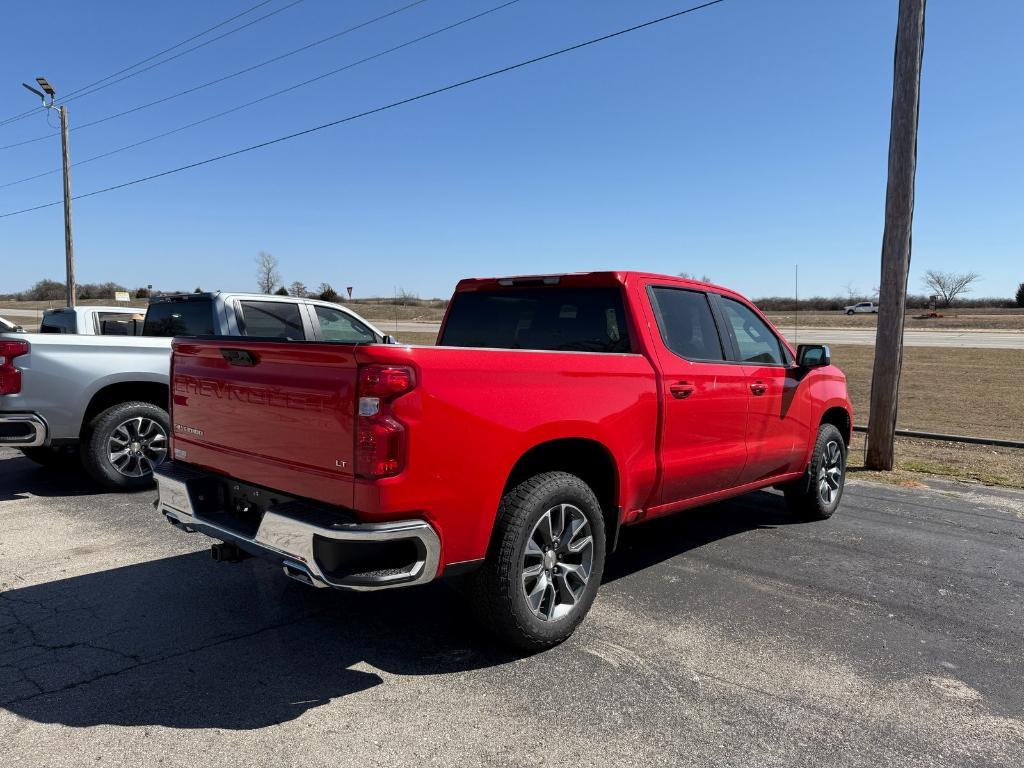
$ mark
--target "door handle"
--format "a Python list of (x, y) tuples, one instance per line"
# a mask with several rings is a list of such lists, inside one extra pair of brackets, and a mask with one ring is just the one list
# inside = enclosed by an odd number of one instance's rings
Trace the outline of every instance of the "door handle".
[(257, 356), (248, 350), (233, 348), (221, 348), (220, 353), (224, 360), (232, 365), (249, 367), (257, 364), (259, 360)]
[(757, 381), (750, 384), (750, 389), (754, 396), (759, 396), (763, 395), (767, 391), (767, 387), (762, 381)]
[(685, 381), (681, 381), (672, 384), (669, 386), (669, 390), (673, 397), (677, 399), (686, 399), (695, 392), (695, 386)]

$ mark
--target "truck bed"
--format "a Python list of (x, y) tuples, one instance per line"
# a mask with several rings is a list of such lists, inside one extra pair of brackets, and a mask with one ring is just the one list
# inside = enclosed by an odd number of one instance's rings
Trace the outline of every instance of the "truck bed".
[[(658, 409), (655, 371), (644, 355), (488, 349), (220, 339), (175, 340), (172, 370), (173, 424), (172, 455), (180, 462), (247, 483), (348, 510), (364, 523), (421, 517), (440, 531), (443, 564), (482, 557), (502, 490), (493, 479), (506, 476), (529, 447), (558, 436), (597, 440), (630, 466), (630, 483), (622, 497), (640, 507), (654, 482)], [(416, 387), (394, 401), (391, 415), (405, 427), (405, 466), (397, 475), (380, 479), (360, 478), (354, 470), (358, 369), (372, 365), (412, 367)]]

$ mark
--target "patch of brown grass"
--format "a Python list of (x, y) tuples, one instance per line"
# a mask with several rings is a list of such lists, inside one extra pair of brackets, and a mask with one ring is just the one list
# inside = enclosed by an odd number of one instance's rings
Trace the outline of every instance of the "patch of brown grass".
[[(1021, 384), (1021, 374), (1024, 370), (1024, 350), (957, 348), (905, 347), (900, 389), (898, 427), (905, 429), (1017, 440), (1024, 440), (1024, 391)], [(832, 345), (833, 361), (846, 373), (856, 424), (867, 424), (874, 348), (870, 346)]]

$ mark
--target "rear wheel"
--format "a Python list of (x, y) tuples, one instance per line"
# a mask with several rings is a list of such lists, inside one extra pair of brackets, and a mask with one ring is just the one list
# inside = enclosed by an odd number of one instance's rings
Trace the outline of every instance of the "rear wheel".
[(794, 514), (804, 520), (822, 520), (831, 517), (840, 504), (845, 482), (847, 451), (846, 444), (839, 430), (833, 424), (821, 424), (814, 449), (805, 477), (784, 486), (785, 497), (789, 507)]
[(98, 414), (89, 424), (86, 437), (81, 444), (81, 455), (83, 466), (96, 481), (109, 488), (127, 490), (146, 488), (153, 484), (152, 472), (154, 467), (165, 459), (168, 445), (168, 416), (165, 410), (147, 402), (128, 402), (115, 405)]
[(562, 472), (548, 472), (529, 478), (507, 493), (501, 501), (489, 553), (484, 565), (473, 577), (473, 604), (479, 618), (504, 642), (522, 650), (538, 650), (552, 646), (568, 638), (585, 617), (595, 598), (603, 571), (605, 552), (604, 520), (599, 502), (590, 487), (576, 476)]
[(71, 468), (79, 465), (79, 457), (77, 446), (70, 446), (28, 447), (20, 449), (25, 456), (35, 463), (48, 468), (61, 469)]

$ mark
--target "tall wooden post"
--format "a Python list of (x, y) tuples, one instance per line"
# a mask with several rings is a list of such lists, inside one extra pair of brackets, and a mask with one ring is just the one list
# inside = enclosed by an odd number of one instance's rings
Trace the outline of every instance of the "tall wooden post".
[(916, 166), (921, 66), (923, 57), (925, 10), (926, 0), (900, 0), (894, 59), (894, 77), (888, 162), (888, 177), (881, 261), (881, 273), (875, 353), (872, 381), (867, 454), (865, 463), (868, 469), (892, 470), (894, 462), (894, 434), (896, 427), (899, 381), (901, 368), (907, 285), (911, 253), (911, 240)]
[(67, 107), (61, 104), (59, 111), (61, 126), (63, 173), (64, 219), (66, 261), (66, 276), (67, 306), (74, 308), (76, 303), (76, 292), (72, 229), (70, 174), (70, 161), (69, 152)]

